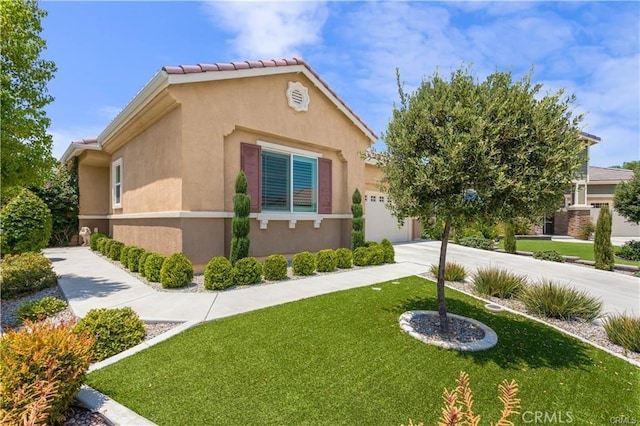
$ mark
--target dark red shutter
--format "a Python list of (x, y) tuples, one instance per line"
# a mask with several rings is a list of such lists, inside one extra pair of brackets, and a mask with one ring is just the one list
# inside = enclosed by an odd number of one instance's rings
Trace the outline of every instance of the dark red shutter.
[(261, 147), (253, 144), (241, 143), (241, 168), (244, 172), (247, 178), (247, 192), (251, 199), (251, 212), (256, 213), (261, 211)]
[(318, 188), (318, 214), (332, 214), (332, 161), (324, 158), (318, 158), (318, 179), (319, 183)]

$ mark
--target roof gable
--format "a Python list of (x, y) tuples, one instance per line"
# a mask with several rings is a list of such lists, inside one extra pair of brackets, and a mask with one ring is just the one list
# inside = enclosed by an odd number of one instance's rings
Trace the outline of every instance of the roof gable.
[(634, 174), (633, 170), (624, 169), (620, 168), (607, 168), (603, 167), (589, 166), (589, 181), (593, 181), (597, 182), (604, 181), (610, 181), (613, 183), (617, 183), (621, 181), (627, 181), (633, 178)]

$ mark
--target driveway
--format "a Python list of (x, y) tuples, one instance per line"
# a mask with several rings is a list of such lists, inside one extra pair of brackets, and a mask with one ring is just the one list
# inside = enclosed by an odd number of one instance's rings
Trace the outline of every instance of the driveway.
[[(527, 275), (532, 282), (545, 278), (586, 291), (603, 299), (603, 313), (620, 313), (624, 312), (636, 316), (640, 315), (640, 279), (632, 276), (619, 273), (602, 271), (578, 265), (536, 260), (530, 257), (480, 250), (449, 243), (447, 253), (447, 261), (453, 261), (463, 264), (471, 274), (478, 268), (488, 266), (505, 268), (515, 273)], [(440, 241), (425, 241), (403, 244), (399, 244), (395, 246), (397, 262), (408, 262), (420, 264), (427, 266), (438, 263), (440, 246)]]

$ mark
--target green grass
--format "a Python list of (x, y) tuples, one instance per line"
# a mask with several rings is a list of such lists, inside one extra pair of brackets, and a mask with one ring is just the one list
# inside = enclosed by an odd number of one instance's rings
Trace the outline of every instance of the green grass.
[[(594, 261), (593, 243), (580, 243), (562, 242), (547, 240), (517, 240), (517, 250), (530, 252), (554, 250), (563, 255), (568, 256), (577, 256), (584, 260)], [(640, 262), (636, 261), (631, 261), (615, 257), (615, 263), (622, 264), (640, 266)], [(502, 239), (499, 243), (499, 248), (504, 248), (504, 242)], [(620, 250), (620, 247), (613, 247), (616, 252)]]
[(447, 288), (447, 304), (450, 312), (472, 317), (492, 327), (499, 336), (499, 343), (492, 349), (476, 353), (461, 353), (423, 344), (400, 330), (397, 319), (403, 311), (418, 309), (437, 310), (435, 283), (416, 277), (407, 277), (394, 284), (389, 282), (367, 287), (334, 293), (244, 314), (201, 325), (117, 363), (88, 375), (88, 384), (160, 425), (243, 424), (291, 425), (298, 424), (398, 425), (412, 420), (434, 425), (440, 414), (443, 387), (452, 388), (461, 370), (469, 373), (475, 401), (474, 411), (483, 415), (483, 424), (498, 419), (501, 405), (497, 397), (497, 386), (505, 379), (515, 379), (519, 383), (522, 411), (571, 412), (576, 424), (608, 424), (612, 416), (640, 417), (637, 401), (640, 397), (640, 370), (632, 365), (541, 324), (507, 312), (489, 313), (477, 300)]

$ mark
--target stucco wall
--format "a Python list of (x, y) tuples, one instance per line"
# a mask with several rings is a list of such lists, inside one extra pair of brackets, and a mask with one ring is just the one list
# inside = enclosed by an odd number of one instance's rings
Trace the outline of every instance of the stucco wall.
[(109, 168), (96, 166), (86, 165), (82, 162), (79, 162), (78, 169), (78, 178), (79, 190), (81, 195), (79, 199), (79, 210), (81, 215), (105, 215), (109, 213), (110, 199)]
[(113, 238), (127, 245), (134, 245), (142, 247), (146, 250), (156, 252), (165, 255), (169, 255), (173, 253), (182, 251), (182, 219), (176, 218), (174, 219), (141, 219), (111, 220), (111, 234)]
[(182, 210), (181, 185), (182, 163), (181, 145), (182, 123), (180, 109), (177, 107), (134, 138), (127, 144), (113, 153), (111, 157), (112, 161), (122, 158), (123, 163), (122, 200), (122, 208), (113, 210), (113, 213), (137, 213), (171, 211)]

